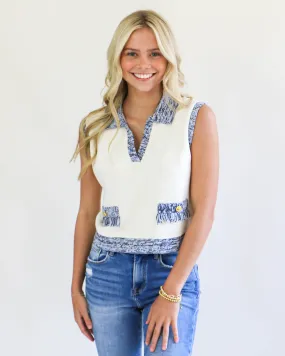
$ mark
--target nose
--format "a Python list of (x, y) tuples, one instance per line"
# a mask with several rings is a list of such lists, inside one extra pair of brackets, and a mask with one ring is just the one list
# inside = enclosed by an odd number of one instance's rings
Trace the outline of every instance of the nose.
[(139, 65), (140, 68), (150, 68), (151, 66), (150, 62), (149, 61), (149, 57), (147, 56), (143, 56), (143, 54), (140, 58)]

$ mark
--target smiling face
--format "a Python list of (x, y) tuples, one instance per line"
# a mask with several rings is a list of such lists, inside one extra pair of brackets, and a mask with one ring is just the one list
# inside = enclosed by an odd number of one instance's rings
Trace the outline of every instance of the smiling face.
[(158, 90), (167, 67), (167, 61), (160, 51), (157, 44), (156, 38), (153, 32), (150, 28), (143, 28), (136, 30), (132, 33), (124, 47), (121, 54), (120, 61), (124, 79), (128, 84), (130, 86), (137, 90), (146, 92), (154, 90), (157, 86)]

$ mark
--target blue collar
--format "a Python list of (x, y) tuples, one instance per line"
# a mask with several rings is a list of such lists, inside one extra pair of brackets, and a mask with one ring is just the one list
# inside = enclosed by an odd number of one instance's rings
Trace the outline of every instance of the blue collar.
[[(166, 92), (164, 92), (157, 106), (153, 115), (148, 118), (148, 121), (151, 121), (164, 124), (171, 124), (174, 118), (176, 109), (178, 105), (178, 103), (171, 98)], [(119, 118), (120, 123), (120, 127), (127, 127), (127, 124), (126, 119), (123, 112), (122, 103), (121, 103), (117, 111)], [(107, 128), (107, 129), (111, 128), (115, 128), (117, 127), (115, 119), (111, 122), (111, 123)], [(170, 107), (168, 105), (169, 103)], [(172, 109), (170, 108), (173, 107)]]

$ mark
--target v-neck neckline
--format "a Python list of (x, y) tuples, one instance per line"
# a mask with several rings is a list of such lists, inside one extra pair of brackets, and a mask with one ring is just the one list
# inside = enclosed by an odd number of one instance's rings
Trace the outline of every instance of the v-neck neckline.
[(151, 132), (154, 120), (166, 98), (165, 99), (166, 94), (164, 92), (153, 114), (147, 118), (144, 126), (143, 135), (141, 141), (139, 145), (138, 151), (136, 150), (135, 143), (134, 134), (130, 128), (123, 111), (123, 101), (120, 106), (118, 113), (121, 120), (127, 131), (128, 139), (128, 150), (130, 157), (133, 162), (141, 162), (145, 153), (150, 137)]

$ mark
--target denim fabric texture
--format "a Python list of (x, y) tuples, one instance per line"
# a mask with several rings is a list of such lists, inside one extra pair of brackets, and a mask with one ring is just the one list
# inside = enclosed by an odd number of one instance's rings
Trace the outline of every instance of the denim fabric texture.
[(149, 254), (135, 254), (115, 252), (96, 247), (93, 242), (86, 264), (85, 281), (85, 291), (89, 315), (92, 321), (95, 344), (99, 356), (147, 356), (154, 355), (177, 356), (191, 356), (192, 352), (199, 308), (200, 288), (200, 281), (197, 263), (195, 264), (181, 291), (182, 299), (177, 320), (179, 343), (174, 342), (172, 329), (170, 326), (167, 349), (162, 351), (162, 335), (159, 336), (155, 351), (151, 352), (149, 346), (144, 345), (148, 325), (145, 323), (152, 304), (157, 297), (161, 298), (158, 294), (160, 286), (165, 282), (175, 262), (178, 252)]

